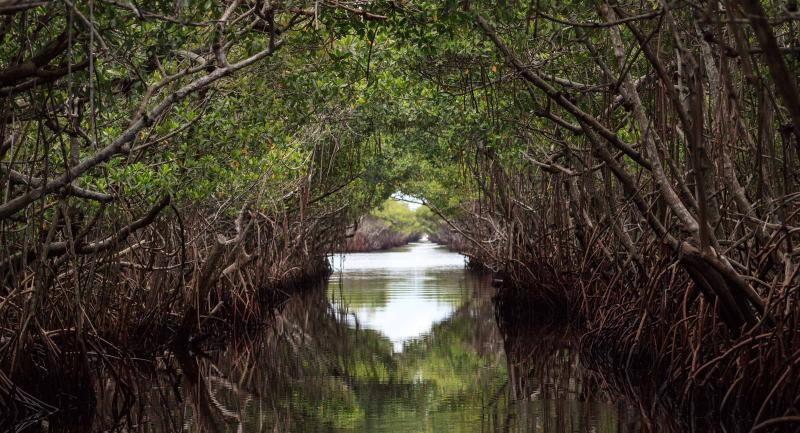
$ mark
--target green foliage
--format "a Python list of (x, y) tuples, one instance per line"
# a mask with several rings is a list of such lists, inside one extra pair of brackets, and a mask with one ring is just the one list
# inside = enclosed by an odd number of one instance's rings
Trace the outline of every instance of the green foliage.
[(434, 233), (442, 223), (440, 218), (426, 206), (420, 206), (413, 210), (404, 202), (393, 198), (389, 198), (383, 202), (380, 206), (370, 212), (370, 215), (389, 224), (394, 229), (409, 234), (421, 233), (426, 234)]
[(435, 233), (442, 223), (441, 219), (427, 206), (420, 206), (414, 211), (415, 221), (421, 232), (428, 234)]
[(388, 223), (394, 229), (407, 233), (414, 233), (420, 231), (420, 227), (417, 221), (415, 213), (404, 203), (391, 198), (386, 200), (376, 209), (371, 212), (371, 215)]

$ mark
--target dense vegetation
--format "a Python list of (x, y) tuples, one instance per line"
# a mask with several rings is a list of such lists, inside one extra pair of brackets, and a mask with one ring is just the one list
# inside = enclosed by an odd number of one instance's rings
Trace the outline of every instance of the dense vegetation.
[[(262, 302), (278, 290), (321, 277), (328, 270), (324, 254), (341, 248), (350, 226), (397, 190), (419, 197), (447, 223), (448, 238), (467, 254), (503, 276), (507, 286), (537, 293), (542, 304), (570, 315), (585, 331), (582, 345), (612, 365), (645, 365), (656, 369), (669, 392), (686, 411), (713, 411), (747, 420), (728, 423), (731, 431), (788, 427), (800, 420), (800, 247), (800, 115), (797, 2), (761, 2), (753, 0), (654, 2), (287, 1), (235, 0), (219, 2), (91, 2), (0, 0), (0, 362), (11, 377), (56, 366), (85, 365), (93, 357), (128, 351), (153, 351), (172, 339), (186, 344), (212, 316), (246, 321), (263, 319)], [(0, 373), (0, 390), (11, 385)]]
[(418, 207), (414, 210), (399, 200), (391, 198), (385, 201), (379, 206), (360, 218), (353, 228), (352, 233), (348, 234), (341, 251), (348, 252), (365, 252), (383, 250), (404, 245), (421, 239), (425, 235), (433, 233), (441, 227), (441, 223), (428, 207), (424, 206)]
[(379, 17), (350, 7), (321, 5), (318, 9), (238, 2), (175, 4), (157, 1), (142, 7), (113, 3), (75, 5), (65, 2), (3, 2), (2, 57), (2, 186), (4, 194), (0, 212), (3, 330), (1, 355), (13, 375), (29, 363), (33, 347), (46, 347), (47, 358), (55, 359), (57, 347), (96, 347), (100, 353), (116, 347), (151, 347), (150, 337), (167, 336), (177, 327), (185, 338), (203, 315), (213, 310), (247, 320), (260, 318), (258, 306), (261, 293), (322, 276), (328, 270), (324, 255), (338, 241), (354, 218), (389, 194), (374, 176), (382, 161), (369, 119), (357, 117), (358, 106), (341, 105), (339, 97), (358, 95), (364, 86), (362, 76), (347, 70), (348, 47), (362, 42), (363, 21)]

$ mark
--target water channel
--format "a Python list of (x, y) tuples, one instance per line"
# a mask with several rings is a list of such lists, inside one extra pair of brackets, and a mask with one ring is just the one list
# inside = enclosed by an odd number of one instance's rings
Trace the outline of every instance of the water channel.
[(489, 278), (466, 271), (463, 257), (431, 243), (423, 242), (390, 251), (332, 257), (334, 271), (327, 287), (290, 297), (276, 314), (272, 325), (253, 333), (232, 337), (218, 350), (181, 357), (166, 355), (152, 371), (102, 375), (93, 385), (96, 396), (91, 415), (80, 418), (63, 411), (25, 429), (30, 431), (245, 432), (499, 432), (616, 433), (642, 431), (638, 415), (622, 398), (604, 390), (603, 383), (582, 366), (567, 331), (549, 330), (512, 337), (498, 328)]

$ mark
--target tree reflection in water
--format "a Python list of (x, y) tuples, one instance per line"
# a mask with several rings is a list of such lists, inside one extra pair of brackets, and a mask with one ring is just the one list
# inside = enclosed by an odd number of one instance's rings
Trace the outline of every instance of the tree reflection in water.
[[(601, 391), (605, 385), (581, 366), (570, 335), (562, 328), (522, 326), (516, 328), (496, 325), (493, 292), (485, 278), (477, 277), (459, 269), (440, 273), (426, 283), (460, 287), (457, 298), (452, 290), (442, 302), (450, 302), (454, 312), (421, 336), (402, 342), (402, 351), (396, 351), (396, 344), (376, 329), (367, 329), (352, 315), (341, 292), (320, 288), (289, 298), (277, 313), (273, 325), (222, 341), (210, 342), (204, 354), (165, 354), (156, 367), (103, 369), (94, 384), (96, 403), (93, 418), (70, 424), (75, 414), (63, 410), (49, 419), (49, 431), (228, 432), (596, 432), (601, 433), (641, 431), (640, 416), (618, 396)], [(387, 294), (375, 293), (366, 297), (363, 286), (357, 298), (363, 308), (374, 299), (378, 308), (387, 302)], [(390, 284), (379, 282), (371, 287), (376, 291), (392, 290)], [(344, 291), (348, 282), (344, 277), (338, 289)]]

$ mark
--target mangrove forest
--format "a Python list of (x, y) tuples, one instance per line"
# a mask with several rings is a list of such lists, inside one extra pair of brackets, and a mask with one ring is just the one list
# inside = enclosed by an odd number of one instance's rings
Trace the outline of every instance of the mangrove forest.
[(0, 0), (0, 432), (293, 432), (732, 433), (800, 432), (800, 7), (793, 0)]

